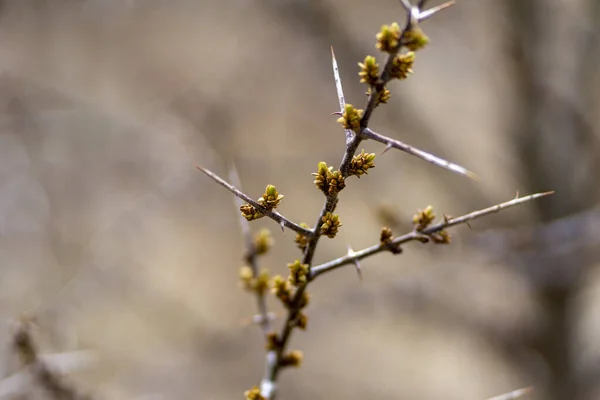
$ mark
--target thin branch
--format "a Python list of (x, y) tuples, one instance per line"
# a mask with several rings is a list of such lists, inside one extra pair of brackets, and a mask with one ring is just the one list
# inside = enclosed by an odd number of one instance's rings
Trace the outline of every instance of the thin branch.
[(219, 184), (227, 189), (241, 199), (245, 201), (253, 206), (266, 216), (296, 232), (309, 237), (313, 237), (314, 235), (313, 231), (302, 227), (280, 214), (276, 211), (267, 209), (251, 198), (227, 182), (211, 171), (196, 164), (196, 168), (204, 173)]
[(463, 167), (412, 146), (399, 141), (380, 134), (368, 128), (364, 128), (360, 134), (364, 137), (378, 142), (384, 144), (389, 148), (394, 148), (405, 152), (437, 166), (473, 179), (478, 179), (478, 176), (473, 172)]
[(531, 387), (526, 387), (524, 388), (518, 389), (501, 395), (490, 398), (487, 400), (512, 400), (521, 398), (524, 396), (533, 392), (533, 388)]
[[(245, 259), (252, 271), (254, 277), (257, 278), (260, 272), (258, 266), (256, 248), (249, 222), (240, 214), (240, 226), (246, 243), (245, 244), (246, 250)], [(261, 327), (265, 336), (271, 331), (271, 322), (268, 311), (264, 292), (260, 291), (256, 291), (257, 307), (259, 313), (257, 322)], [(229, 179), (233, 184), (241, 189), (241, 182), (237, 171), (234, 165), (231, 163), (229, 174)], [(243, 201), (237, 196), (235, 198), (235, 204), (238, 209), (243, 205)]]
[(553, 190), (552, 192), (538, 193), (515, 199), (484, 209), (480, 210), (455, 218), (446, 218), (441, 222), (426, 229), (420, 232), (414, 231), (394, 239), (388, 244), (378, 244), (339, 258), (312, 268), (309, 280), (313, 280), (318, 276), (346, 265), (353, 264), (358, 260), (366, 258), (375, 254), (389, 250), (391, 246), (397, 246), (412, 241), (421, 239), (425, 235), (430, 235), (453, 226), (466, 223), (472, 220), (512, 207), (516, 206), (535, 199), (553, 194)]

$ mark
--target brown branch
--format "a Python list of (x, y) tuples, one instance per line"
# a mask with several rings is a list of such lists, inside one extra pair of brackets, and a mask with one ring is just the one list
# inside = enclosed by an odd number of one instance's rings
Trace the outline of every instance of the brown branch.
[[(298, 287), (290, 305), (288, 309), (288, 313), (281, 332), (278, 338), (279, 343), (276, 349), (268, 351), (266, 356), (267, 372), (261, 383), (261, 395), (267, 399), (273, 400), (276, 395), (276, 381), (281, 368), (281, 361), (294, 328), (293, 322), (297, 318), (300, 311), (300, 307), (308, 282), (308, 281)], [(310, 236), (310, 240), (304, 254), (302, 263), (311, 266), (315, 251), (320, 238), (320, 229), (323, 223), (323, 217), (329, 212), (334, 213), (338, 200), (338, 194), (334, 192), (333, 194), (327, 194), (320, 214)], [(419, 21), (420, 9), (411, 5), (408, 19), (400, 37), (399, 44), (389, 55), (384, 69), (381, 73), (380, 80), (385, 83), (389, 81), (394, 58), (403, 45), (402, 39), (407, 31)], [(346, 129), (346, 148), (340, 164), (339, 170), (344, 178), (348, 177), (350, 164), (363, 139), (363, 135), (358, 135), (354, 132)], [(345, 108), (345, 99), (337, 62), (332, 47), (332, 65), (338, 100), (341, 114)], [(378, 93), (376, 87), (372, 86), (366, 108), (361, 119), (361, 130), (367, 128), (370, 117), (377, 104)], [(424, 18), (428, 17), (452, 4), (437, 7), (434, 11), (427, 11)]]
[(276, 211), (267, 209), (251, 198), (227, 182), (211, 171), (196, 164), (196, 168), (201, 171), (234, 194), (239, 198), (245, 201), (253, 206), (263, 214), (277, 222), (282, 226), (284, 226), (296, 232), (309, 237), (313, 237), (314, 235), (313, 231), (302, 227), (282, 215)]
[(512, 207), (519, 205), (538, 198), (553, 194), (553, 190), (552, 192), (538, 193), (515, 199), (484, 209), (472, 212), (457, 218), (446, 218), (441, 222), (422, 231), (413, 231), (402, 236), (395, 238), (390, 244), (378, 244), (314, 267), (311, 270), (309, 280), (313, 280), (318, 276), (346, 265), (353, 264), (357, 261), (381, 252), (390, 250), (390, 246), (397, 246), (412, 241), (422, 239), (424, 235), (430, 235), (446, 228), (461, 224), (465, 224), (472, 220)]

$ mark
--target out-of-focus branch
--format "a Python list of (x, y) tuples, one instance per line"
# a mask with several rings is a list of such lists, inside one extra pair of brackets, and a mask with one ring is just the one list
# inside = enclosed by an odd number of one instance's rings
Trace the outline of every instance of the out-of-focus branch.
[(91, 400), (90, 396), (80, 394), (72, 387), (66, 384), (61, 376), (51, 369), (46, 364), (39, 356), (37, 348), (33, 340), (31, 332), (31, 321), (23, 320), (18, 322), (13, 338), (13, 348), (18, 355), (23, 365), (30, 369), (31, 374), (35, 383), (45, 390), (49, 398), (56, 400)]
[[(245, 260), (249, 267), (251, 268), (254, 279), (258, 277), (260, 273), (258, 265), (258, 257), (257, 250), (249, 223), (240, 213), (239, 217), (241, 230), (245, 241)], [(271, 323), (267, 307), (265, 295), (264, 291), (255, 291), (257, 301), (258, 317), (258, 321), (256, 321), (261, 327), (265, 336), (271, 331)], [(229, 178), (233, 185), (241, 189), (241, 182), (237, 171), (233, 163), (230, 167)], [(243, 204), (240, 198), (236, 196), (235, 199), (235, 204), (238, 210)]]
[(520, 399), (529, 394), (533, 392), (533, 388), (531, 387), (526, 387), (524, 388), (518, 389), (501, 395), (490, 398), (487, 400), (509, 400)]

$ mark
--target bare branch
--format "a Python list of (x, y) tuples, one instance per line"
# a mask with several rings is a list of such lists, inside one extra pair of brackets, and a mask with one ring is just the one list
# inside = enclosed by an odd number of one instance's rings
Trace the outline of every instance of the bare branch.
[(390, 148), (395, 148), (417, 157), (432, 164), (448, 170), (468, 177), (477, 180), (478, 176), (473, 172), (463, 167), (429, 153), (407, 144), (380, 134), (368, 128), (364, 128), (360, 134), (364, 137), (386, 145), (386, 151)]
[(501, 395), (490, 398), (487, 400), (510, 400), (522, 398), (524, 396), (531, 393), (533, 391), (533, 387), (526, 387), (524, 388), (518, 389)]
[(227, 182), (211, 171), (196, 164), (196, 168), (204, 173), (219, 184), (227, 189), (241, 199), (245, 201), (253, 206), (266, 216), (296, 232), (309, 237), (313, 237), (314, 235), (313, 231), (302, 227), (280, 214), (276, 211), (267, 209), (251, 198)]
[(465, 224), (469, 221), (512, 207), (519, 205), (538, 198), (553, 194), (552, 190), (551, 192), (539, 193), (515, 199), (484, 209), (477, 211), (455, 218), (446, 218), (441, 222), (426, 229), (420, 232), (414, 231), (396, 238), (390, 244), (378, 244), (339, 258), (323, 264), (313, 267), (310, 274), (310, 280), (314, 280), (317, 276), (349, 264), (353, 264), (357, 261), (381, 252), (389, 250), (390, 245), (397, 246), (411, 241), (418, 240), (425, 235), (430, 235), (446, 228), (461, 224)]

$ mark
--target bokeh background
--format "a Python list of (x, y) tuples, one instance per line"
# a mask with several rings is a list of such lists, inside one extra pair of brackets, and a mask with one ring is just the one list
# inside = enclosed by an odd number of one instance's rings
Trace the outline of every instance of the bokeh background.
[[(280, 211), (295, 221), (313, 224), (324, 200), (309, 176), (320, 160), (338, 165), (344, 146), (343, 132), (330, 114), (338, 109), (331, 69), (330, 46), (335, 47), (348, 102), (364, 105), (364, 87), (358, 83), (357, 62), (374, 53), (374, 36), (382, 24), (405, 20), (397, 0), (4, 0), (0, 2), (0, 349), (1, 399), (45, 399), (45, 393), (27, 382), (12, 345), (15, 321), (24, 316), (36, 319), (34, 336), (42, 354), (79, 391), (100, 399), (236, 399), (262, 378), (264, 353), (260, 330), (247, 322), (255, 312), (255, 301), (237, 287), (243, 242), (233, 196), (194, 168), (197, 162), (226, 177), (230, 160), (237, 165), (245, 192), (257, 198), (271, 182), (286, 196)], [(393, 85), (391, 102), (377, 110), (370, 126), (377, 131), (445, 157), (479, 173), (481, 182), (471, 181), (394, 150), (376, 159), (376, 168), (363, 179), (350, 179), (337, 208), (344, 225), (336, 240), (322, 239), (315, 262), (320, 263), (377, 242), (381, 225), (390, 223), (397, 235), (409, 229), (413, 212), (430, 204), (439, 212), (456, 216), (531, 192), (557, 190), (554, 196), (453, 229), (452, 246), (409, 244), (402, 255), (381, 254), (362, 263), (364, 279), (360, 282), (352, 266), (323, 276), (312, 287), (308, 331), (295, 333), (290, 347), (304, 350), (304, 366), (281, 374), (280, 399), (483, 399), (524, 386), (534, 386), (539, 399), (598, 399), (600, 370), (598, 245), (600, 241), (599, 183), (600, 143), (600, 3), (596, 0), (458, 0), (458, 4), (422, 24), (433, 43), (418, 54), (413, 77)], [(286, 273), (286, 264), (299, 257), (291, 232), (282, 233), (272, 221), (253, 222), (253, 228), (271, 228), (277, 246), (260, 264), (276, 273)], [(364, 149), (380, 154), (384, 147), (367, 141)], [(279, 317), (283, 314), (275, 301), (269, 304)]]

